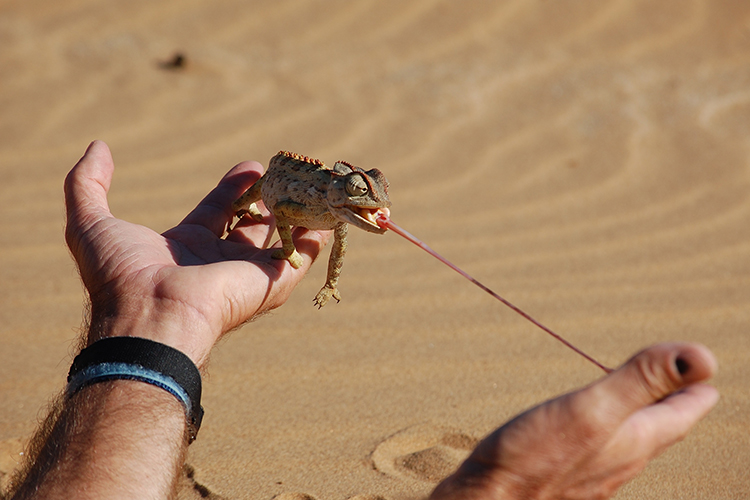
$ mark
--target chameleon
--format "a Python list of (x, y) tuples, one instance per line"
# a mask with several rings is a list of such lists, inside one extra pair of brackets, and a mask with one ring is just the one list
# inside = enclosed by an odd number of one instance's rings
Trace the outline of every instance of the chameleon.
[(281, 151), (270, 160), (267, 170), (261, 178), (241, 195), (231, 206), (238, 218), (248, 215), (258, 222), (262, 222), (263, 217), (256, 204), (260, 200), (274, 216), (282, 247), (274, 251), (272, 258), (285, 259), (295, 268), (301, 267), (303, 261), (292, 240), (291, 226), (299, 226), (314, 230), (334, 230), (334, 240), (329, 259), (326, 282), (314, 299), (314, 304), (320, 309), (333, 297), (338, 303), (341, 299), (338, 283), (347, 246), (348, 224), (372, 233), (383, 234), (386, 230), (377, 224), (376, 219), (382, 213), (389, 217), (391, 204), (388, 194), (388, 181), (381, 171), (375, 168), (366, 171), (345, 161), (337, 161), (332, 168), (327, 167), (322, 161), (286, 151)]

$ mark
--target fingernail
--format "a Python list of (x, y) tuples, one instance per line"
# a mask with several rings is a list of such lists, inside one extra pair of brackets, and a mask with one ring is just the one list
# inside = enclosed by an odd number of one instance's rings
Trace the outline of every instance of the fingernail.
[(675, 361), (675, 365), (680, 375), (684, 375), (690, 370), (690, 366), (688, 362), (683, 358), (682, 357), (678, 357)]

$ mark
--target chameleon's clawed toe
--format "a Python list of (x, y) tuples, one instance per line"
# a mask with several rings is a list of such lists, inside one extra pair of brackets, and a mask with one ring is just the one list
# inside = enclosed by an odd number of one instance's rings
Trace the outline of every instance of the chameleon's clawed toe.
[(317, 294), (314, 300), (315, 306), (316, 304), (320, 310), (331, 298), (337, 299), (335, 300), (340, 303), (341, 297), (337, 288), (332, 288), (327, 285), (325, 285)]

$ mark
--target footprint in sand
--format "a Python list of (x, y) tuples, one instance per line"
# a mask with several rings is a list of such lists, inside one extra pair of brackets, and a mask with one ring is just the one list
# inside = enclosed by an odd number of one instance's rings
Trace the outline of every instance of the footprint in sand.
[(272, 500), (318, 500), (313, 496), (305, 493), (297, 492), (285, 492), (274, 496)]
[(378, 445), (371, 456), (375, 468), (383, 474), (401, 478), (416, 479), (427, 482), (436, 483), (451, 474), (469, 454), (479, 441), (455, 428), (427, 424), (420, 424), (404, 429), (389, 437)]

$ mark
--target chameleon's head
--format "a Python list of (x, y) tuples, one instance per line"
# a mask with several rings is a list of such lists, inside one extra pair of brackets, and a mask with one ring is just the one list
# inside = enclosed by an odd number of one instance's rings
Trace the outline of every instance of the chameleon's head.
[(380, 213), (391, 215), (388, 209), (391, 205), (388, 194), (388, 182), (384, 175), (377, 168), (367, 171), (343, 161), (338, 161), (333, 168), (331, 182), (328, 189), (327, 197), (330, 211), (337, 219), (347, 222), (367, 231), (381, 234), (386, 231), (377, 224), (376, 219)]

